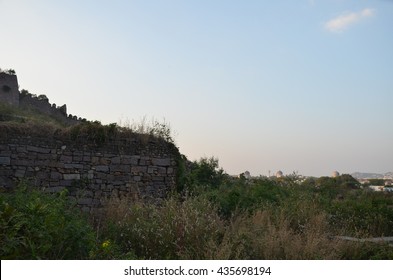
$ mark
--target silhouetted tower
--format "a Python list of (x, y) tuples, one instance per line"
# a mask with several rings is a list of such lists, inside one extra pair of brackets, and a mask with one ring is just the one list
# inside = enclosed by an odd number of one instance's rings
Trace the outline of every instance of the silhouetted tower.
[(4, 72), (0, 72), (0, 102), (3, 102), (13, 106), (19, 106), (19, 93), (17, 77), (16, 75), (10, 74)]

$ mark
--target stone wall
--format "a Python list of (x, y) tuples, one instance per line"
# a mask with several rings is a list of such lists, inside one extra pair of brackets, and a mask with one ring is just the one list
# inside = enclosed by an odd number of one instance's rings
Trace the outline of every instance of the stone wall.
[(72, 139), (63, 133), (40, 131), (34, 128), (29, 129), (4, 127), (0, 126), (0, 187), (13, 188), (20, 180), (27, 180), (33, 185), (44, 189), (48, 192), (57, 192), (67, 189), (72, 197), (76, 198), (79, 205), (86, 211), (100, 207), (105, 199), (114, 196), (118, 197), (127, 196), (146, 198), (163, 198), (171, 190), (175, 188), (176, 180), (176, 160), (179, 155), (178, 149), (172, 144), (159, 139), (142, 135), (118, 135), (102, 143), (97, 144), (85, 138)]
[(67, 115), (67, 108), (65, 104), (59, 107), (54, 104), (50, 104), (48, 98), (41, 98), (28, 94), (21, 93), (19, 96), (19, 107), (26, 109), (32, 109), (46, 115), (50, 116), (55, 119), (67, 125), (73, 125), (78, 123), (83, 120), (72, 115)]

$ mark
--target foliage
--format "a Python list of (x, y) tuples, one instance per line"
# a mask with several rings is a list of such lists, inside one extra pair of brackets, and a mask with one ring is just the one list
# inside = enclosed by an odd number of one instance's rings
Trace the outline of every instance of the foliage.
[(38, 100), (44, 100), (48, 102), (49, 102), (49, 100), (47, 96), (43, 94), (37, 96)]
[(167, 199), (161, 205), (142, 203), (135, 203), (131, 204), (129, 200), (112, 200), (108, 207), (106, 216), (103, 222), (104, 227), (101, 230), (101, 235), (119, 245), (124, 256), (135, 253), (138, 258), (149, 259), (197, 259), (206, 258), (205, 254), (209, 251), (211, 243), (217, 242), (222, 235), (223, 229), (223, 223), (216, 213), (216, 209), (209, 201), (198, 198), (188, 198), (182, 201), (174, 197)]
[(385, 180), (383, 179), (369, 179), (368, 182), (369, 180), (369, 185), (380, 186), (384, 186), (385, 184)]
[(84, 139), (92, 143), (98, 144), (102, 144), (108, 141), (109, 139), (114, 137), (118, 131), (117, 123), (113, 123), (108, 125), (103, 125), (98, 121), (93, 122), (84, 122), (73, 126), (69, 129), (69, 133), (72, 140)]
[(287, 190), (279, 187), (275, 181), (260, 179), (248, 184), (243, 180), (235, 180), (231, 182), (227, 182), (216, 189), (206, 191), (205, 195), (217, 204), (221, 215), (225, 217), (229, 217), (237, 211), (252, 211), (264, 204), (278, 204), (282, 198), (287, 197)]
[(332, 216), (332, 222), (336, 227), (345, 228), (348, 235), (375, 236), (373, 237), (384, 236), (393, 236), (393, 195), (360, 190), (356, 192), (348, 194), (344, 199), (333, 201), (330, 208), (330, 212)]
[(11, 75), (16, 75), (16, 74), (15, 70), (11, 69), (1, 69), (0, 67), (0, 73), (5, 73)]
[(219, 170), (217, 159), (205, 159), (192, 163), (180, 156), (184, 169), (181, 177), (186, 188), (170, 195), (166, 200), (150, 201), (112, 198), (98, 217), (88, 220), (66, 200), (66, 193), (51, 195), (22, 186), (12, 193), (0, 193), (0, 251), (2, 259), (194, 259), (393, 259), (393, 248), (385, 244), (340, 240), (337, 236), (348, 236), (361, 238), (387, 236), (393, 236), (393, 194), (368, 191), (346, 184), (353, 181), (350, 177), (332, 178), (312, 178), (300, 181), (297, 175), (277, 179), (263, 178), (253, 179), (231, 178)]
[(198, 161), (194, 161), (191, 165), (190, 170), (191, 168), (190, 174), (189, 174), (192, 185), (196, 185), (207, 186), (211, 188), (218, 188), (223, 182), (226, 176), (223, 169), (219, 167), (219, 162), (217, 158), (212, 157), (208, 158), (204, 157)]
[(344, 174), (337, 177), (321, 177), (316, 180), (316, 182), (317, 186), (328, 187), (351, 188), (355, 189), (360, 186), (360, 183), (354, 178), (350, 175), (346, 174)]
[(146, 117), (143, 117), (140, 121), (128, 120), (121, 120), (118, 125), (121, 129), (124, 133), (124, 131), (136, 133), (141, 135), (145, 135), (157, 138), (165, 141), (169, 143), (175, 144), (175, 138), (172, 131), (170, 124), (165, 121), (166, 120), (159, 121), (153, 118), (151, 119), (150, 124)]
[(0, 253), (1, 259), (84, 259), (88, 257), (89, 252), (94, 244), (94, 232), (92, 228), (78, 210), (73, 207), (66, 198), (66, 193), (63, 192), (58, 195), (50, 195), (37, 190), (29, 189), (26, 185), (21, 185), (16, 189), (14, 193), (0, 194)]
[(0, 101), (0, 115), (7, 115), (7, 120), (1, 122), (1, 125), (10, 125), (17, 129), (26, 129), (20, 124), (26, 124), (29, 126), (51, 127), (54, 130), (59, 129), (63, 129), (65, 125), (64, 123), (50, 116), (35, 110), (27, 108), (21, 108), (9, 105), (10, 104), (2, 103)]

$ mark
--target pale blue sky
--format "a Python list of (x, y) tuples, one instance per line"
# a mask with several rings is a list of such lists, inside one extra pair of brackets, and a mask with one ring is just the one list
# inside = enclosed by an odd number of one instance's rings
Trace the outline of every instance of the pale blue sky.
[(393, 172), (393, 0), (320, 0), (240, 1), (190, 0), (90, 1), (0, 0), (0, 67), (16, 69), (21, 87), (33, 93), (47, 95), (52, 103), (68, 105), (68, 113), (107, 123), (146, 118), (165, 119), (176, 133), (176, 142), (182, 153), (192, 160), (205, 156), (219, 157), (221, 166), (230, 174), (236, 174), (249, 170), (252, 175), (267, 175), (269, 170), (290, 173), (295, 170), (304, 175), (330, 175), (334, 169), (346, 174), (357, 171), (378, 172)]

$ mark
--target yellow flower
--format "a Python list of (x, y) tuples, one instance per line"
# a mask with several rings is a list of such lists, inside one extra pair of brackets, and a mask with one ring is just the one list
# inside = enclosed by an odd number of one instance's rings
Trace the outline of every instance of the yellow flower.
[(104, 241), (102, 244), (102, 248), (104, 248), (104, 249), (108, 247), (110, 245), (110, 241), (108, 240)]

